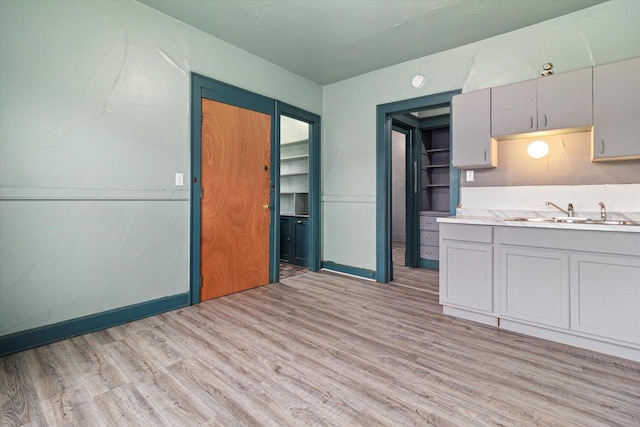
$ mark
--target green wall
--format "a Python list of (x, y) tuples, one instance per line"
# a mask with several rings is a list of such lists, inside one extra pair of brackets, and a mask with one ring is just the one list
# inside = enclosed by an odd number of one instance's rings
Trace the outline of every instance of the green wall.
[[(134, 1), (38, 1), (0, 1), (0, 336), (185, 292), (189, 289), (190, 72), (196, 72), (288, 103), (318, 114), (322, 111), (322, 87)], [(175, 173), (185, 173), (185, 186), (175, 186)]]
[[(322, 162), (323, 208), (323, 259), (355, 267), (376, 270), (376, 105), (458, 89), (465, 92), (535, 78), (544, 63), (552, 62), (557, 73), (640, 56), (640, 2), (633, 0), (614, 0), (562, 17), (476, 43), (393, 66), (330, 85), (324, 87)], [(412, 76), (422, 74), (427, 80), (421, 89), (414, 89), (410, 84)], [(420, 43), (419, 39), (406, 42)]]

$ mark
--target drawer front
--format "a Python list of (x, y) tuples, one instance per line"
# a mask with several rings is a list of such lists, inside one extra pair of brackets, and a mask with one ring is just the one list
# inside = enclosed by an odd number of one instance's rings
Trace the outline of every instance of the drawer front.
[(493, 227), (491, 226), (462, 224), (442, 223), (440, 226), (440, 236), (442, 239), (482, 243), (493, 243)]
[(439, 260), (439, 247), (435, 246), (420, 246), (420, 258), (424, 259), (435, 260)]
[(438, 228), (437, 217), (433, 216), (420, 216), (420, 230), (438, 230)]
[(439, 232), (435, 231), (424, 231), (424, 230), (420, 232), (420, 243), (421, 245), (430, 246), (439, 246)]

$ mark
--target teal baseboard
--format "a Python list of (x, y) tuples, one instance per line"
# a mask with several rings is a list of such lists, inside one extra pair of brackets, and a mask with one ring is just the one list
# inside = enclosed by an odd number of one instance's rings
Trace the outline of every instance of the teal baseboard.
[(164, 312), (169, 311), (189, 305), (189, 293), (184, 293), (111, 310), (32, 329), (0, 337), (0, 357), (76, 336), (104, 329)]
[(439, 261), (435, 260), (429, 260), (420, 258), (419, 261), (419, 267), (424, 269), (439, 270)]
[(340, 264), (330, 261), (323, 261), (321, 264), (321, 268), (361, 277), (371, 279), (375, 279), (375, 271), (367, 269), (349, 266)]

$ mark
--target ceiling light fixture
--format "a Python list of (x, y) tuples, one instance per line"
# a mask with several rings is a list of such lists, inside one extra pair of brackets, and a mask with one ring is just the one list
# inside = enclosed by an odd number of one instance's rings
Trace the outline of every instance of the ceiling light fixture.
[(425, 83), (425, 79), (424, 77), (420, 75), (415, 75), (417, 76), (414, 76), (411, 82), (412, 86), (415, 88), (419, 88), (423, 87)]
[(541, 140), (537, 140), (530, 143), (527, 148), (527, 152), (529, 156), (535, 159), (540, 159), (544, 157), (548, 154), (549, 150), (548, 144), (544, 141)]

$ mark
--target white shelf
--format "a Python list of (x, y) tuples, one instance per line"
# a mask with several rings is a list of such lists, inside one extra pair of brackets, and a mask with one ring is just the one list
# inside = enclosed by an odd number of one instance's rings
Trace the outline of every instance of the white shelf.
[(285, 192), (281, 192), (280, 197), (281, 202), (280, 215), (308, 215), (308, 193), (304, 192), (291, 192), (287, 193)]
[(281, 158), (281, 162), (287, 162), (301, 160), (305, 160), (309, 158), (308, 154), (304, 154), (306, 155), (300, 155), (296, 156), (286, 157)]

